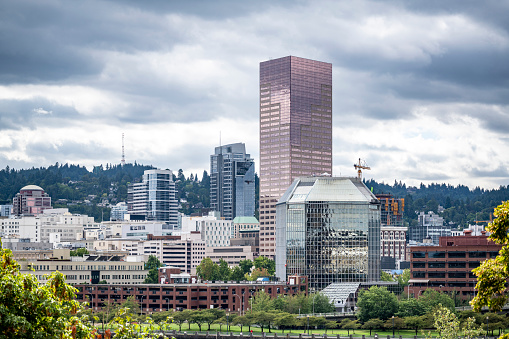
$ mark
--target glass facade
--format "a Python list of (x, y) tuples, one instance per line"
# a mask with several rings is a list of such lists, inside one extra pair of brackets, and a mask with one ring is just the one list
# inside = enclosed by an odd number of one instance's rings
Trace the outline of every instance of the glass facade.
[(168, 170), (146, 170), (143, 176), (143, 182), (129, 185), (128, 190), (128, 199), (127, 208), (129, 213), (134, 214), (144, 215), (146, 220), (166, 222), (174, 226), (178, 226), (178, 203), (176, 199), (176, 193), (175, 184), (173, 180), (172, 171)]
[(255, 208), (255, 167), (253, 159), (245, 152), (245, 144), (240, 143), (215, 147), (215, 154), (211, 155), (210, 186), (210, 190), (211, 208), (215, 211), (219, 211), (226, 220), (232, 220), (238, 216), (254, 216)]
[(275, 204), (296, 177), (326, 173), (332, 174), (332, 65), (328, 63), (290, 56), (260, 63), (260, 255), (273, 257), (275, 249)]
[[(277, 225), (276, 274), (281, 280), (290, 275), (304, 275), (309, 277), (309, 285), (312, 290), (320, 290), (332, 283), (345, 282), (365, 282), (378, 280), (380, 268), (380, 205), (376, 199), (371, 199), (369, 190), (360, 182), (352, 183), (353, 178), (300, 178), (288, 189), (293, 193), (286, 193), (277, 204)], [(358, 190), (358, 198), (352, 200), (345, 186)], [(316, 181), (325, 181), (324, 185), (316, 185)]]

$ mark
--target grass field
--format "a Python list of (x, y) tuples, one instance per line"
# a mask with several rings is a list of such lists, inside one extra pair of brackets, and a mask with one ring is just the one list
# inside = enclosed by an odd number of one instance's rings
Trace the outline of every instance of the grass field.
[[(342, 337), (346, 337), (351, 334), (354, 337), (374, 337), (375, 333), (378, 334), (379, 339), (386, 339), (389, 335), (392, 339), (392, 330), (374, 331), (376, 330), (371, 331), (371, 336), (369, 330), (357, 329), (354, 331), (349, 331), (342, 329), (327, 330), (321, 329), (310, 329), (309, 334), (321, 335), (326, 334), (330, 336), (337, 336), (338, 334)], [(212, 324), (209, 331), (208, 324), (203, 324), (201, 330), (202, 334), (208, 331), (212, 334), (217, 332), (226, 333), (226, 325), (221, 326), (221, 330), (219, 324)], [(308, 333), (307, 329), (281, 330), (271, 328), (271, 333), (276, 333), (279, 335), (286, 335), (287, 333), (291, 335), (306, 334)], [(412, 338), (415, 336), (415, 330), (406, 330), (395, 330), (395, 337)], [(418, 330), (418, 338), (433, 337), (438, 337), (438, 333), (433, 330), (426, 330), (422, 331)], [(181, 331), (192, 332), (200, 332), (199, 328), (196, 324), (191, 324), (190, 327), (187, 323), (182, 325)], [(230, 331), (236, 333), (242, 333), (245, 335), (249, 333), (249, 328), (245, 325), (241, 330), (240, 326), (230, 326)], [(261, 328), (252, 326), (251, 329), (254, 334), (259, 334), (262, 332)], [(171, 324), (167, 330), (179, 330), (179, 326), (175, 324)], [(159, 330), (159, 326), (153, 325), (152, 329), (155, 331)], [(264, 332), (268, 334), (269, 332), (268, 328), (264, 328)], [(101, 324), (96, 324), (97, 328), (102, 329)], [(146, 324), (142, 324), (142, 325), (145, 329), (149, 326)], [(498, 336), (498, 329), (493, 333)], [(104, 328), (109, 328), (105, 326)]]

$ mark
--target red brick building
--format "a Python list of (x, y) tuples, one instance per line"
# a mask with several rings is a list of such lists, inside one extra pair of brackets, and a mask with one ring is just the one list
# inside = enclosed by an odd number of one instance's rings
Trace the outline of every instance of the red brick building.
[(440, 237), (439, 242), (439, 246), (416, 246), (410, 248), (411, 278), (409, 281), (410, 285), (406, 288), (406, 292), (417, 297), (427, 288), (431, 288), (439, 291), (448, 292), (456, 291), (458, 296), (464, 299), (471, 299), (475, 293), (475, 286), (477, 278), (471, 269), (478, 267), (482, 261), (496, 257), (501, 249), (501, 246), (491, 241), (485, 236), (471, 236), (469, 231), (465, 236)]
[(218, 308), (239, 313), (250, 309), (249, 300), (257, 291), (263, 290), (273, 298), (284, 295), (292, 295), (300, 293), (308, 293), (307, 277), (298, 277), (289, 277), (289, 282), (269, 282), (213, 283), (179, 284), (153, 284), (131, 285), (108, 285), (104, 284), (88, 285), (74, 285), (78, 289), (77, 300), (90, 302), (94, 310), (98, 310), (105, 306), (108, 302), (121, 303), (132, 295), (141, 306), (143, 314), (173, 309), (201, 309)]

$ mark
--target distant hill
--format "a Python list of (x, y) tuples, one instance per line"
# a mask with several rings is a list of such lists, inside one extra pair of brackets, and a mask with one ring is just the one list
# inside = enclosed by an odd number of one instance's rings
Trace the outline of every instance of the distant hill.
[[(14, 196), (25, 185), (34, 184), (42, 187), (51, 197), (55, 207), (68, 207), (72, 213), (87, 214), (94, 217), (96, 221), (109, 220), (109, 208), (102, 206), (103, 201), (114, 204), (127, 199), (127, 185), (132, 182), (139, 182), (145, 170), (156, 168), (149, 165), (143, 165), (135, 163), (122, 166), (108, 164), (93, 167), (92, 173), (80, 165), (58, 164), (46, 167), (16, 170), (7, 167), (0, 171), (0, 204), (10, 204)], [(438, 205), (444, 206), (445, 211), (441, 214), (447, 222), (452, 222), (463, 227), (477, 220), (489, 220), (490, 214), (502, 201), (509, 200), (509, 186), (501, 186), (497, 189), (485, 190), (478, 187), (471, 189), (464, 185), (453, 186), (445, 184), (422, 184), (418, 187), (407, 186), (403, 183), (395, 181), (392, 185), (369, 180), (364, 182), (375, 194), (386, 193), (405, 199), (405, 212), (404, 221), (408, 224), (417, 223), (416, 211), (431, 211), (438, 212)], [(210, 207), (210, 176), (204, 170), (200, 181), (197, 173), (186, 176), (181, 169), (173, 172), (177, 190), (177, 196), (182, 202), (180, 211), (188, 215)], [(256, 202), (258, 199), (258, 191), (259, 180), (256, 176)]]

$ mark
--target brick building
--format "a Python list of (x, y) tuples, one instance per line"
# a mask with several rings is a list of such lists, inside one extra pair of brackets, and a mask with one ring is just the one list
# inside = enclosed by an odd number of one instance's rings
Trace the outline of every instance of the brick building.
[(308, 293), (307, 277), (289, 277), (288, 282), (269, 282), (247, 281), (239, 283), (228, 282), (224, 283), (217, 283), (205, 282), (192, 284), (152, 284), (130, 285), (108, 285), (102, 284), (92, 285), (86, 284), (74, 286), (78, 289), (77, 300), (90, 302), (94, 310), (99, 310), (109, 302), (120, 303), (132, 295), (140, 305), (143, 313), (150, 313), (172, 309), (180, 310), (185, 309), (201, 309), (218, 308), (240, 313), (250, 309), (249, 299), (258, 291), (263, 290), (273, 298), (284, 295), (292, 295), (300, 293)]
[(439, 246), (416, 246), (410, 248), (411, 275), (410, 284), (404, 291), (415, 296), (420, 295), (423, 291), (429, 288), (445, 292), (451, 292), (456, 291), (461, 298), (466, 299), (472, 298), (475, 294), (475, 286), (477, 278), (471, 269), (478, 267), (482, 261), (496, 257), (501, 249), (501, 246), (491, 241), (485, 236), (471, 236), (469, 231), (465, 236), (443, 237), (439, 238)]

